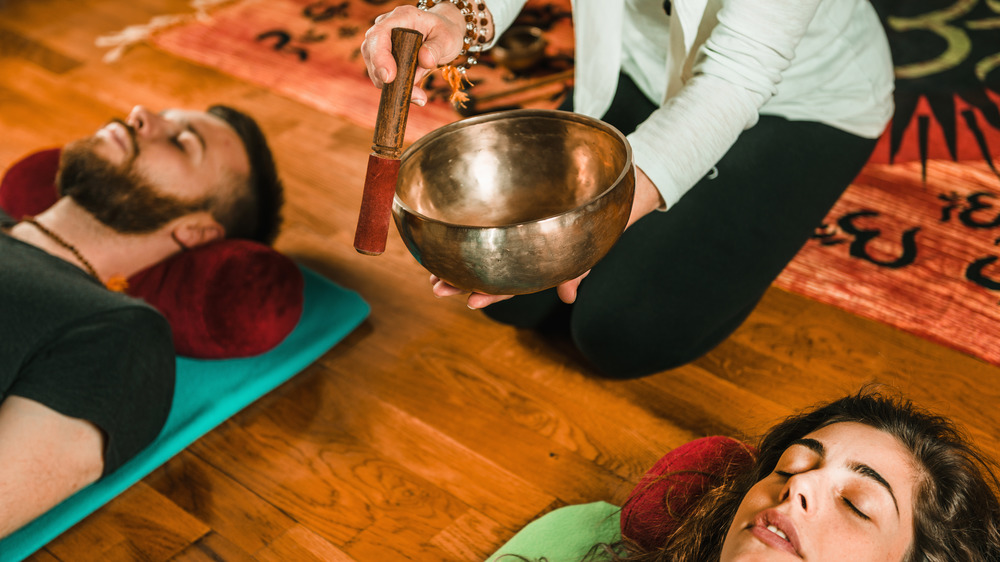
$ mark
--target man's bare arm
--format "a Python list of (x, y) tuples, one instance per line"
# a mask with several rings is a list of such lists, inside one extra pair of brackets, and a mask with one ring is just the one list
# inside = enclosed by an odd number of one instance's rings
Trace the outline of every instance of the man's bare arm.
[(99, 429), (90, 422), (63, 415), (33, 400), (10, 395), (0, 405), (0, 537), (6, 536), (43, 513), (80, 489), (97, 480), (103, 472), (103, 436)]

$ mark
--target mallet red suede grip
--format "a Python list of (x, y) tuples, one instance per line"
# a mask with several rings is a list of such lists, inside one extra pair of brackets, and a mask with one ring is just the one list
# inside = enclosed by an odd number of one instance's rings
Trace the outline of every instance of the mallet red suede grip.
[(393, 82), (383, 85), (371, 152), (369, 159), (354, 243), (355, 249), (360, 253), (370, 255), (381, 255), (385, 250), (392, 206), (400, 164), (400, 158), (417, 62), (417, 56), (423, 37), (421, 33), (412, 29), (396, 28), (391, 31), (392, 51), (397, 67), (397, 73)]

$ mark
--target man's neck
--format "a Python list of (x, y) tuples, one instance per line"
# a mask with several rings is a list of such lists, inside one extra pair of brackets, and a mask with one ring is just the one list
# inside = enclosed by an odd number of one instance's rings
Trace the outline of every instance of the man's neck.
[[(41, 228), (26, 222), (18, 223), (9, 230), (10, 235), (45, 251), (87, 271), (84, 260), (93, 267), (102, 283), (107, 283), (112, 277), (119, 276), (127, 278), (177, 252), (179, 248), (170, 238), (169, 234), (155, 232), (150, 234), (128, 235), (120, 233), (99, 222), (91, 215), (68, 198), (64, 197), (34, 219), (43, 226)], [(56, 240), (53, 235), (61, 239), (65, 245)]]

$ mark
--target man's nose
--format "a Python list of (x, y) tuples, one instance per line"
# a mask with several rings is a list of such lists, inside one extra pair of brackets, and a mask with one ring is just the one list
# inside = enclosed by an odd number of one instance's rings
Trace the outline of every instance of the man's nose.
[(132, 109), (125, 122), (134, 129), (138, 137), (149, 138), (169, 137), (175, 134), (175, 130), (178, 126), (174, 123), (138, 104)]

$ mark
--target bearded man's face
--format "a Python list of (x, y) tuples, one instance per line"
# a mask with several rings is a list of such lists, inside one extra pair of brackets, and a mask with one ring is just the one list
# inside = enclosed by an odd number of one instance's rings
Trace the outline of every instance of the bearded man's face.
[(62, 150), (56, 184), (59, 194), (69, 197), (103, 224), (122, 234), (141, 234), (155, 231), (176, 218), (195, 212), (209, 210), (210, 198), (206, 197), (196, 201), (187, 201), (159, 190), (138, 172), (134, 162), (139, 153), (134, 129), (120, 120), (115, 120), (128, 130), (133, 147), (131, 158), (118, 165), (114, 165), (97, 154), (95, 148), (100, 142), (96, 136), (80, 139), (69, 144)]

